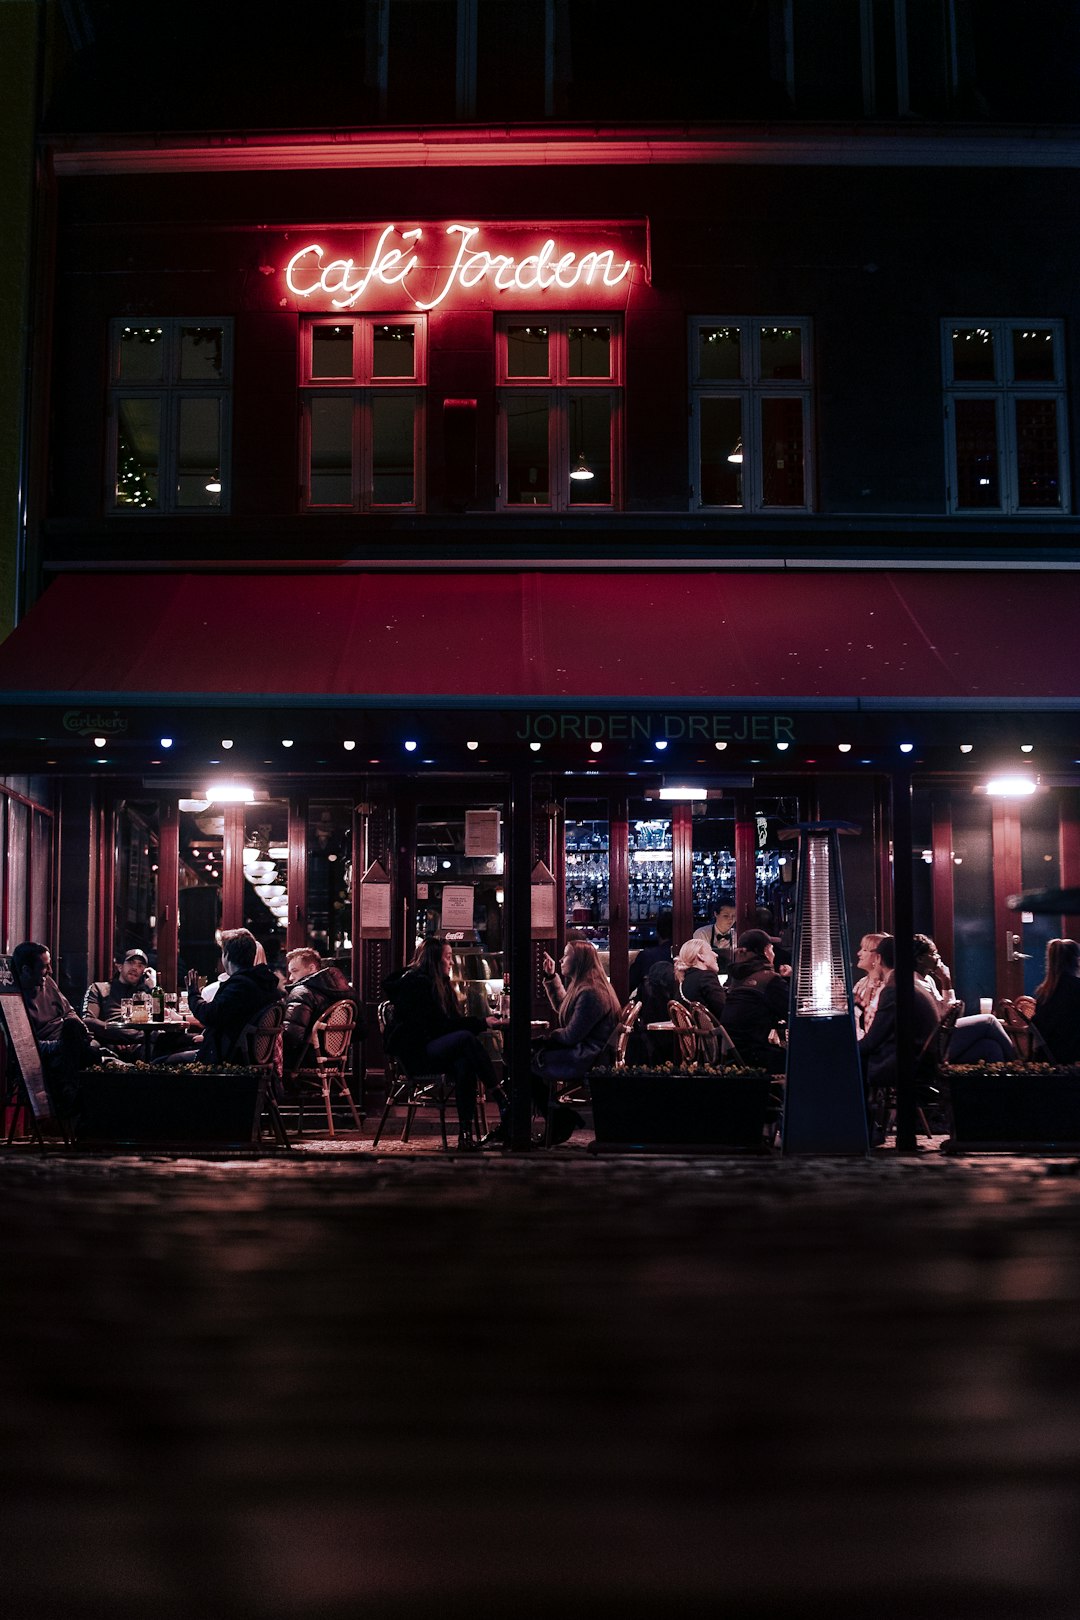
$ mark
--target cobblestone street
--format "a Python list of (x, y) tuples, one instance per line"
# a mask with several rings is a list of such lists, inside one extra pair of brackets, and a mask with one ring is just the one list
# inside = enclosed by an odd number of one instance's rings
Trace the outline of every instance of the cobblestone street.
[(423, 1152), (324, 1151), (255, 1160), (9, 1153), (0, 1160), (8, 1397), (3, 1404), (7, 1614), (18, 1620), (58, 1617), (373, 1616), (553, 1613), (764, 1616), (1076, 1620), (1080, 1534), (1080, 1177), (1076, 1160), (878, 1156), (873, 1162), (591, 1157), (579, 1152), (461, 1159)]

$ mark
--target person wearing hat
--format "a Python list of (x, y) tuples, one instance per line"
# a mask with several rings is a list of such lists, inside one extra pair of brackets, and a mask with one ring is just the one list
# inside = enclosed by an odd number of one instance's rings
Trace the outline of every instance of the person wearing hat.
[(114, 973), (111, 981), (95, 981), (88, 986), (83, 1005), (83, 1019), (91, 1033), (100, 1042), (113, 1047), (141, 1045), (142, 1037), (140, 1031), (121, 1028), (120, 1023), (122, 1002), (140, 992), (147, 992), (155, 987), (156, 979), (145, 952), (134, 947), (114, 962)]
[(784, 973), (776, 970), (774, 952), (780, 940), (760, 929), (748, 929), (740, 935), (729, 980), (721, 1022), (744, 1062), (778, 1074), (784, 1072), (784, 1049), (769, 1038), (789, 1017), (791, 968)]

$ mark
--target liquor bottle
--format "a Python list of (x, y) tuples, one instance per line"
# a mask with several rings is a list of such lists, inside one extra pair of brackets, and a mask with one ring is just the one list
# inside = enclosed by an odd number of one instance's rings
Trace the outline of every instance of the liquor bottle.
[(164, 1023), (166, 1015), (165, 992), (159, 983), (152, 992), (152, 1021), (159, 1023)]

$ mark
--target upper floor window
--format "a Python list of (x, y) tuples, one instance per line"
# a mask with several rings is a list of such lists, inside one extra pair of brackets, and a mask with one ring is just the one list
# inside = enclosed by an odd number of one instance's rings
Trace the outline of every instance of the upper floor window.
[(178, 317), (152, 320), (116, 319), (111, 326), (110, 364), (109, 505), (115, 511), (194, 512), (220, 509), (228, 504), (229, 479), (228, 456), (232, 366), (230, 320)]
[(808, 510), (811, 506), (809, 461), (811, 390), (809, 323), (806, 319), (701, 317), (690, 322), (691, 432), (692, 447), (691, 502), (695, 508), (726, 508), (747, 511), (782, 509)]
[(424, 316), (363, 316), (307, 320), (301, 325), (302, 471), (303, 503), (309, 509), (371, 510), (385, 508), (417, 509), (421, 506), (426, 323)]
[(1059, 320), (976, 320), (943, 322), (946, 433), (949, 474), (948, 497), (950, 511), (1061, 512), (1068, 510), (1066, 451), (1063, 327)]
[(620, 504), (620, 441), (622, 394), (622, 327), (618, 317), (573, 315), (552, 317), (500, 316), (496, 334), (497, 371), (499, 386), (498, 502), (502, 509), (544, 508), (556, 511), (587, 508), (612, 509)]

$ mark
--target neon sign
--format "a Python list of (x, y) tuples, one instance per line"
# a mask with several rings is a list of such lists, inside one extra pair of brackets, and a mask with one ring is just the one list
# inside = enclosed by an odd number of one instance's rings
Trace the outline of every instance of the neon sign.
[[(441, 304), (454, 287), (467, 291), (486, 285), (499, 292), (545, 292), (551, 289), (614, 289), (630, 276), (633, 261), (617, 262), (613, 248), (561, 251), (550, 236), (536, 252), (519, 257), (477, 246), (480, 226), (453, 223), (446, 226), (445, 235), (453, 245), (452, 263), (424, 262), (418, 246), (424, 234), (422, 227), (401, 232), (393, 223), (384, 227), (366, 264), (347, 257), (328, 259), (327, 250), (316, 242), (302, 247), (289, 261), (284, 275), (289, 292), (304, 300), (318, 294), (329, 298), (332, 309), (350, 309), (381, 288), (400, 288), (419, 311), (429, 311)], [(409, 280), (429, 282), (433, 297), (418, 297), (419, 287), (409, 290)]]

